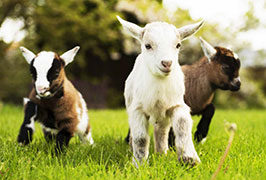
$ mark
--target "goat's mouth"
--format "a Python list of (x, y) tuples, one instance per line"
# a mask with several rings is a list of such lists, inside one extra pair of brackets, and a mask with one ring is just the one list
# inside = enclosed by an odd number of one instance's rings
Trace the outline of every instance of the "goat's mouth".
[(166, 75), (168, 75), (171, 71), (171, 69), (169, 68), (159, 68), (160, 71)]
[(39, 93), (41, 92), (37, 92), (38, 96), (42, 98), (49, 98), (51, 96), (51, 92), (48, 90), (44, 92)]

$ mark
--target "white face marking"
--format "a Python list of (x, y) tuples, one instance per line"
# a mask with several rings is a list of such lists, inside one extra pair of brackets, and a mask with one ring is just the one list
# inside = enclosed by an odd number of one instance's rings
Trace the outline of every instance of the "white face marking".
[[(41, 96), (49, 96), (50, 94), (50, 92), (46, 92), (45, 91), (45, 89), (48, 89), (50, 85), (50, 83), (47, 78), (47, 75), (49, 70), (52, 66), (53, 60), (55, 56), (55, 54), (54, 52), (50, 52), (42, 51), (36, 57), (34, 61), (33, 66), (35, 67), (37, 74), (35, 85), (37, 93)], [(40, 93), (45, 93), (46, 94), (42, 94)]]
[(234, 58), (237, 59), (239, 58), (237, 54), (234, 52), (233, 51)]
[[(164, 66), (162, 65), (162, 61), (171, 61), (172, 63), (170, 70), (172, 70), (177, 66), (179, 66), (178, 59), (179, 48), (176, 48), (177, 44), (181, 42), (176, 29), (175, 26), (166, 23), (158, 22), (154, 22), (156, 23), (151, 23), (145, 26), (145, 31), (143, 38), (141, 42), (141, 47), (142, 51), (141, 55), (146, 62), (148, 67), (152, 73), (153, 74), (157, 76), (163, 76), (168, 75), (161, 70), (165, 70)], [(147, 49), (146, 46), (147, 44), (151, 45), (151, 49)]]

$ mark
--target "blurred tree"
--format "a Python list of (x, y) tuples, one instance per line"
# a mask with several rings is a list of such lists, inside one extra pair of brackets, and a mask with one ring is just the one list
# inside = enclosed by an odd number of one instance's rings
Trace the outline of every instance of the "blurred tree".
[[(22, 102), (22, 97), (26, 94), (29, 84), (24, 82), (30, 81), (27, 69), (25, 65), (26, 64), (22, 58), (17, 56), (17, 51), (13, 49), (18, 47), (14, 44), (10, 43), (10, 44), (5, 43), (1, 38), (0, 40), (0, 58), (1, 56), (0, 63), (0, 100), (16, 102), (17, 103)], [(29, 7), (31, 7), (31, 2), (26, 0), (0, 0), (0, 28), (4, 21), (8, 18), (24, 18), (25, 28), (28, 24), (28, 18), (30, 17), (30, 13)]]
[[(22, 44), (36, 53), (42, 50), (52, 50), (60, 54), (69, 49), (77, 45), (81, 46), (80, 51), (72, 64), (66, 68), (69, 77), (86, 97), (89, 107), (120, 107), (124, 105), (123, 94), (124, 82), (128, 75), (132, 69), (135, 59), (140, 50), (137, 41), (123, 33), (121, 27), (116, 18), (117, 14), (128, 20), (143, 26), (148, 22), (157, 21), (166, 21), (180, 27), (197, 21), (199, 20), (192, 20), (187, 10), (178, 9), (175, 13), (169, 14), (162, 4), (162, 0), (66, 0), (2, 0), (0, 3), (0, 24), (2, 24), (7, 17), (22, 19), (25, 25), (27, 31), (27, 35)], [(0, 100), (16, 102), (20, 102), (22, 97), (26, 95), (30, 85), (30, 76), (28, 72), (28, 65), (22, 58), (18, 48), (19, 44), (7, 44), (0, 40)], [(226, 30), (218, 29), (216, 25), (205, 23), (204, 27), (193, 37), (183, 42), (180, 54), (180, 64), (186, 64), (191, 63), (199, 59), (203, 54), (197, 37), (202, 36), (213, 45), (228, 44), (232, 43), (232, 35)], [(246, 25), (243, 29), (257, 26), (257, 19), (252, 15), (252, 9), (246, 14), (247, 22), (252, 21), (250, 26)], [(241, 98), (246, 96), (247, 92), (240, 92), (236, 98)], [(253, 91), (252, 97), (256, 97), (256, 91)], [(225, 96), (218, 96), (217, 100), (221, 99)], [(245, 48), (242, 44), (241, 49)]]

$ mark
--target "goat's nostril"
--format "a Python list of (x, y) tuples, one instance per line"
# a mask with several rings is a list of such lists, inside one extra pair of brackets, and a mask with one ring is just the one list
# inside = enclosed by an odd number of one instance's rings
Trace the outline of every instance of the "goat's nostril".
[(170, 68), (172, 64), (172, 61), (161, 61), (161, 65), (162, 63), (163, 67), (168, 68)]
[(47, 90), (49, 88), (42, 86), (38, 86), (36, 87), (37, 91), (41, 92), (41, 93)]

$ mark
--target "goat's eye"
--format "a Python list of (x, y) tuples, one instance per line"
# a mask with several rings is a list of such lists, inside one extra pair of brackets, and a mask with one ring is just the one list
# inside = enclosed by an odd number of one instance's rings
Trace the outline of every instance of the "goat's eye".
[(177, 49), (180, 48), (181, 44), (179, 42), (176, 46)]
[(223, 68), (222, 69), (226, 72), (232, 71), (231, 70), (230, 66), (226, 65), (225, 65), (221, 67)]
[(148, 48), (148, 50), (152, 48), (153, 47), (149, 44), (146, 44), (145, 46), (147, 50)]

